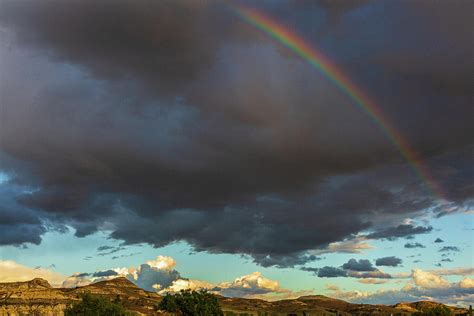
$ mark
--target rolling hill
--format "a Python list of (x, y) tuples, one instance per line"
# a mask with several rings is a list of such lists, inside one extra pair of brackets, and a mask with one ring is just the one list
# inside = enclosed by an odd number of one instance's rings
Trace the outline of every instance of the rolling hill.
[[(70, 289), (62, 288), (54, 288), (45, 280), (38, 278), (25, 282), (0, 283), (0, 316), (35, 315), (62, 316), (67, 306), (78, 300), (83, 293), (90, 293), (107, 297), (111, 299), (118, 300), (129, 310), (141, 315), (164, 315), (155, 309), (161, 298), (157, 293), (145, 291), (137, 286), (126, 278), (120, 277), (111, 280), (103, 281), (80, 287)], [(218, 297), (220, 304), (226, 316), (243, 315), (248, 316), (252, 315), (259, 316), (315, 316), (344, 316), (389, 315), (408, 316), (416, 312), (442, 304), (428, 301), (409, 303), (400, 303), (392, 306), (382, 305), (354, 304), (320, 295), (314, 295), (292, 299), (269, 302), (264, 300), (254, 299)], [(449, 307), (455, 315), (466, 315), (469, 311), (459, 308)]]

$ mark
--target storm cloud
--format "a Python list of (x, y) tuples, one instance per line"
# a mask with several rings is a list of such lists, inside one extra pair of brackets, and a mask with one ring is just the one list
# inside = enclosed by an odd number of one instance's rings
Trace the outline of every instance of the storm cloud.
[(106, 270), (104, 271), (99, 271), (92, 274), (92, 275), (90, 276), (99, 278), (104, 277), (116, 276), (119, 274), (116, 271), (112, 270)]
[(408, 249), (417, 248), (426, 248), (423, 244), (416, 242), (414, 243), (406, 243), (404, 246), (404, 248), (410, 248)]
[[(0, 214), (0, 245), (40, 244), (43, 233), (72, 226), (79, 238), (102, 230), (127, 244), (147, 242), (157, 247), (184, 240), (200, 252), (245, 254), (263, 266), (298, 266), (317, 259), (306, 252), (362, 234), (371, 239), (397, 239), (433, 231), (431, 227), (402, 224), (405, 218), (426, 215), (428, 208), (438, 215), (447, 215), (438, 200), (407, 163), (392, 142), (366, 114), (358, 110), (337, 87), (295, 55), (239, 19), (234, 12), (237, 2), (226, 5), (222, 2), (119, 0), (23, 1), (1, 0), (0, 27), (4, 39), (0, 47), (2, 73), (9, 73), (1, 81), (0, 166), (13, 180), (0, 183), (0, 190), (7, 192)], [(455, 6), (419, 1), (414, 5), (389, 3), (382, 22), (379, 17), (384, 4), (369, 1), (357, 4), (366, 8), (361, 16), (346, 16), (355, 6), (337, 6), (325, 1), (315, 4), (284, 1), (272, 6), (256, 2), (252, 4), (291, 25), (305, 37), (311, 29), (321, 36), (320, 47), (380, 104), (380, 108), (409, 141), (443, 189), (453, 211), (464, 211), (473, 200), (471, 152), (474, 132), (472, 121), (472, 71), (474, 66), (470, 33), (472, 2), (461, 1)], [(371, 43), (360, 40), (368, 30), (383, 30), (387, 36), (373, 34)], [(324, 16), (336, 17), (321, 21), (308, 14), (308, 5)], [(325, 36), (335, 32), (340, 40), (335, 44)], [(406, 19), (401, 27), (392, 26), (402, 15)], [(413, 47), (413, 38), (423, 38), (423, 45)], [(327, 268), (321, 275), (339, 274)], [(294, 16), (286, 17), (282, 12), (293, 10)]]
[(310, 272), (317, 276), (321, 278), (326, 278), (347, 277), (363, 279), (388, 279), (393, 277), (389, 274), (384, 272), (372, 266), (369, 260), (363, 259), (358, 261), (354, 259), (350, 259), (347, 263), (343, 264), (341, 267), (325, 266), (320, 268), (312, 267), (301, 267), (300, 270)]
[(394, 240), (397, 238), (405, 237), (410, 237), (416, 234), (422, 234), (427, 233), (432, 231), (432, 227), (415, 226), (407, 224), (409, 225), (401, 225), (394, 227), (390, 227), (367, 235), (368, 238), (372, 238), (377, 239), (384, 238), (390, 240)]
[(357, 261), (356, 259), (350, 259), (350, 260), (342, 265), (342, 268), (347, 270), (360, 271), (372, 271), (376, 270), (376, 269), (369, 260), (365, 259), (361, 259)]
[(456, 246), (445, 246), (441, 248), (440, 247), (439, 252), (460, 252), (460, 248)]
[(317, 270), (317, 276), (321, 278), (325, 278), (342, 277), (346, 277), (347, 275), (347, 271), (344, 270), (336, 267), (326, 266)]
[(379, 266), (388, 266), (395, 267), (401, 264), (403, 260), (394, 256), (389, 256), (391, 257), (385, 257), (376, 259), (376, 265)]

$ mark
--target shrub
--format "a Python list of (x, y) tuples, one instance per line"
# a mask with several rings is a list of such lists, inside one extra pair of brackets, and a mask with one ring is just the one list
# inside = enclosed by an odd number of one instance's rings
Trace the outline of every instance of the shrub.
[(134, 315), (127, 311), (119, 302), (116, 298), (113, 303), (108, 299), (104, 297), (96, 295), (93, 295), (89, 293), (86, 293), (81, 296), (81, 301), (75, 303), (71, 306), (65, 310), (65, 316), (74, 316), (78, 315), (83, 316), (129, 316)]
[(185, 316), (222, 316), (223, 313), (219, 305), (217, 297), (210, 293), (204, 290), (196, 291), (186, 290), (182, 290), (176, 294), (166, 294), (158, 306), (160, 310), (174, 313)]
[(451, 316), (452, 314), (451, 310), (448, 307), (440, 305), (432, 308), (422, 310), (421, 312), (414, 313), (415, 316)]

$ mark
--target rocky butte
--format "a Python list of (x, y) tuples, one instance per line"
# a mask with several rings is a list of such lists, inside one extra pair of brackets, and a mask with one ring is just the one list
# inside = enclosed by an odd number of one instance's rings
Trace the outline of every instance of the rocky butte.
[[(0, 283), (0, 316), (36, 315), (41, 316), (62, 316), (67, 306), (80, 299), (81, 294), (88, 292), (93, 294), (100, 295), (116, 300), (118, 299), (127, 309), (139, 315), (166, 315), (155, 309), (161, 298), (157, 293), (146, 291), (138, 287), (126, 278), (120, 277), (111, 280), (103, 281), (80, 287), (68, 289), (64, 288), (54, 288), (45, 280), (38, 278), (25, 282)], [(382, 305), (355, 304), (319, 295), (314, 295), (292, 299), (269, 302), (264, 300), (252, 299), (219, 297), (220, 304), (226, 316), (335, 316), (359, 316), (378, 315), (409, 316), (424, 309), (443, 304), (429, 301), (409, 303), (400, 303), (392, 306)], [(468, 310), (449, 306), (454, 315), (468, 315)]]

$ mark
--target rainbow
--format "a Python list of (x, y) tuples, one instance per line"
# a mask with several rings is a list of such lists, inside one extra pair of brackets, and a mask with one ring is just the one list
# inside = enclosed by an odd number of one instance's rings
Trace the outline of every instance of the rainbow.
[(384, 115), (380, 108), (368, 97), (340, 70), (326, 57), (294, 32), (287, 27), (271, 19), (271, 18), (255, 9), (242, 6), (236, 6), (233, 9), (238, 16), (248, 23), (254, 26), (270, 36), (288, 48), (323, 74), (339, 88), (339, 90), (349, 97), (357, 107), (367, 114), (384, 133), (387, 137), (399, 150), (401, 154), (408, 162), (414, 171), (427, 186), (433, 196), (439, 200), (442, 204), (446, 204), (448, 200), (442, 189), (430, 173), (428, 169), (423, 163), (419, 155), (409, 143), (403, 138), (401, 134), (389, 121)]

